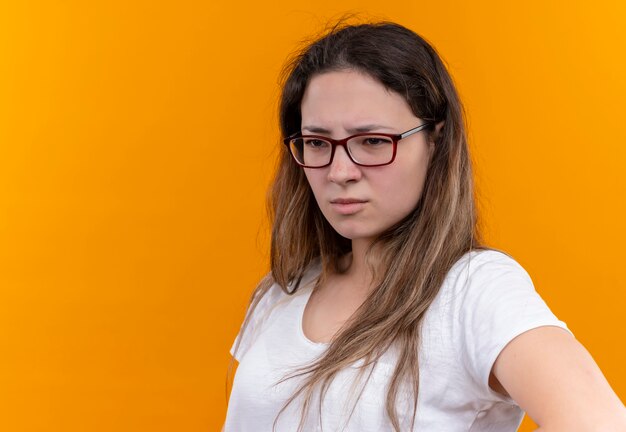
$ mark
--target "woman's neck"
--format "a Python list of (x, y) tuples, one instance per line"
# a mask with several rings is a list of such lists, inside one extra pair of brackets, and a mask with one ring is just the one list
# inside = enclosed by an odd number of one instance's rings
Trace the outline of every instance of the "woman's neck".
[(376, 251), (370, 251), (369, 259), (365, 259), (372, 242), (368, 239), (356, 239), (352, 241), (352, 252), (344, 257), (344, 261), (341, 266), (344, 271), (342, 274), (343, 278), (351, 280), (353, 286), (368, 290), (372, 288), (373, 281), (373, 277), (371, 265), (376, 265)]

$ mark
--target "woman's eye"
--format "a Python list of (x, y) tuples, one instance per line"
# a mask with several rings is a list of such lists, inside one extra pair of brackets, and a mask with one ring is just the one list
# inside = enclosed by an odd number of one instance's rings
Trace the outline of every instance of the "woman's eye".
[(363, 144), (366, 145), (375, 146), (379, 145), (390, 144), (391, 142), (390, 140), (382, 137), (367, 137), (363, 140)]
[(322, 140), (316, 139), (308, 139), (304, 142), (306, 146), (314, 148), (323, 148), (328, 145), (328, 143)]

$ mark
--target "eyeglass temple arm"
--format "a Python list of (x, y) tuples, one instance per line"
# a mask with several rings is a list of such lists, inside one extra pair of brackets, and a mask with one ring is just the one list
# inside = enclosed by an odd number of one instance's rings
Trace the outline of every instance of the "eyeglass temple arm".
[(399, 135), (401, 140), (402, 139), (416, 133), (422, 130), (426, 127), (432, 124), (430, 122), (426, 122), (416, 127)]

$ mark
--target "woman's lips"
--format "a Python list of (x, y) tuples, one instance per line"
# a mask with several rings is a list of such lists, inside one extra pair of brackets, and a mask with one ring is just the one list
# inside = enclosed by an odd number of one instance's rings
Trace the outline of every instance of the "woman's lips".
[(364, 208), (364, 207), (367, 202), (366, 200), (355, 199), (351, 198), (341, 198), (339, 199), (335, 199), (330, 201), (331, 206), (333, 210), (340, 214), (344, 215), (348, 215), (356, 213)]

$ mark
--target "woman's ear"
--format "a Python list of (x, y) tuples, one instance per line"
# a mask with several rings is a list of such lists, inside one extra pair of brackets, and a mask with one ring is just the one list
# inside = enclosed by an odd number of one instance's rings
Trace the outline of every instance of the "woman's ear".
[(443, 127), (445, 122), (442, 120), (435, 125), (435, 134), (434, 132), (435, 139), (438, 139), (440, 132)]
[(434, 151), (435, 144), (439, 138), (441, 134), (441, 131), (443, 127), (445, 122), (443, 120), (435, 124), (435, 128), (433, 132), (430, 135), (430, 148), (431, 154), (433, 150)]

